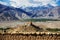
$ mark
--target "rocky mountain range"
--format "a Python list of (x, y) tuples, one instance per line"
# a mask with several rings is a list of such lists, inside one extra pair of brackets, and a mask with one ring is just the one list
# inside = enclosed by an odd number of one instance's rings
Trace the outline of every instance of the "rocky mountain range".
[(5, 21), (16, 20), (29, 19), (31, 18), (36, 19), (44, 18), (49, 19), (60, 19), (60, 7), (59, 6), (57, 7), (49, 6), (51, 7), (43, 7), (45, 6), (39, 7), (41, 6), (37, 7), (32, 7), (20, 8), (15, 8), (13, 7), (0, 4), (0, 21)]

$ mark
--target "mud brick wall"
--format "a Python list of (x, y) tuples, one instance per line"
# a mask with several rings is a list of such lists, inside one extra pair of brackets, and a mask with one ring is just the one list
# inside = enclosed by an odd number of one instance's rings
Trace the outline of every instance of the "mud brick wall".
[(60, 35), (55, 35), (57, 34), (54, 35), (50, 34), (52, 35), (42, 34), (38, 34), (40, 35), (34, 34), (0, 34), (0, 40), (60, 40)]

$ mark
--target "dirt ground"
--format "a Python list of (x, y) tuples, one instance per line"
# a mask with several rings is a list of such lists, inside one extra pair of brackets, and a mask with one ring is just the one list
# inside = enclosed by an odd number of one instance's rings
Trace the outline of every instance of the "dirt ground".
[[(48, 21), (44, 22), (33, 22), (33, 24), (34, 24), (41, 27), (46, 28), (60, 28), (60, 21)], [(0, 22), (0, 27), (4, 27), (2, 28), (7, 27), (16, 27), (16, 25), (24, 25), (29, 23), (30, 22), (26, 22), (14, 21), (6, 21), (4, 22)]]

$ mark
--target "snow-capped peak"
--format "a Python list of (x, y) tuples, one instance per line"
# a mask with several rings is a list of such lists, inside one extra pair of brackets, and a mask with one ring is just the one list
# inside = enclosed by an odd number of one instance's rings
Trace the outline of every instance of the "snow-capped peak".
[(5, 0), (7, 1), (2, 2), (4, 1), (0, 1), (0, 4), (2, 4), (15, 7), (20, 8), (21, 7), (25, 8), (23, 7), (30, 7), (30, 6), (34, 7), (43, 6), (47, 6), (48, 4), (54, 6), (58, 6), (57, 2), (60, 0), (56, 1), (58, 0)]

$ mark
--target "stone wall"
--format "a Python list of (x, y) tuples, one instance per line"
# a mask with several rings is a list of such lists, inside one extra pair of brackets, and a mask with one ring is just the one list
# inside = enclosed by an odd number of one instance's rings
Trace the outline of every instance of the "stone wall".
[(0, 34), (0, 40), (60, 40), (60, 35), (54, 34), (55, 35), (49, 34), (51, 35), (43, 34), (38, 34), (40, 35), (34, 34)]

